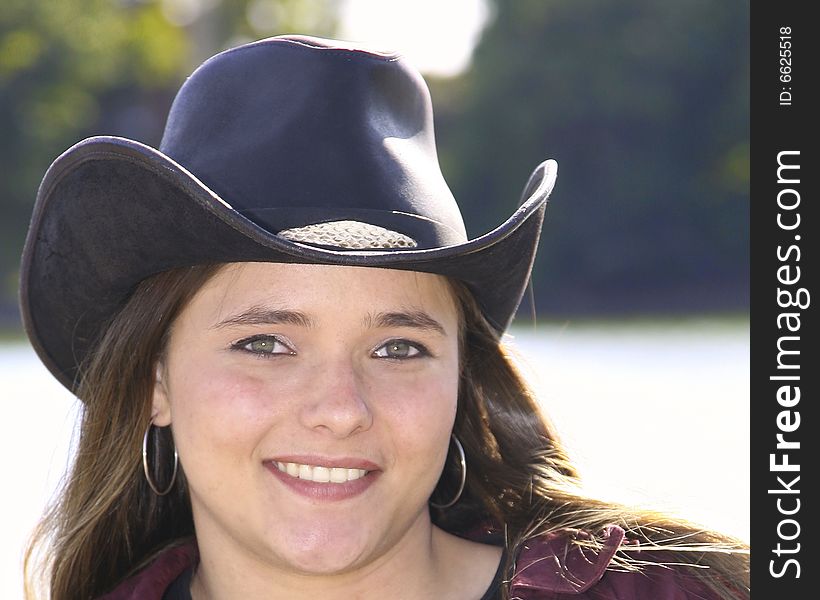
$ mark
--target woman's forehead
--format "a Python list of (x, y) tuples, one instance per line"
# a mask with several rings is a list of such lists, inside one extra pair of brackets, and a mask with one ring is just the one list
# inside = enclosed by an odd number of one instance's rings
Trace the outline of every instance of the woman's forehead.
[(439, 275), (412, 271), (366, 267), (273, 263), (231, 263), (223, 267), (200, 289), (191, 302), (191, 308), (202, 316), (217, 322), (230, 317), (230, 313), (261, 307), (298, 310), (320, 321), (325, 314), (329, 318), (336, 318), (340, 312), (366, 316), (386, 311), (422, 311), (436, 314), (438, 318), (457, 319), (457, 310), (455, 296), (447, 279)]

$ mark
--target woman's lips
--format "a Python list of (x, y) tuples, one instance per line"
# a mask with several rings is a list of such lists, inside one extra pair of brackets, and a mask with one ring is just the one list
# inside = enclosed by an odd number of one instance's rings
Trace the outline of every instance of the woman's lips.
[(341, 500), (354, 497), (362, 493), (374, 483), (380, 471), (377, 465), (367, 460), (351, 458), (332, 459), (295, 456), (288, 456), (264, 461), (265, 467), (280, 481), (297, 494), (315, 499), (328, 500)]

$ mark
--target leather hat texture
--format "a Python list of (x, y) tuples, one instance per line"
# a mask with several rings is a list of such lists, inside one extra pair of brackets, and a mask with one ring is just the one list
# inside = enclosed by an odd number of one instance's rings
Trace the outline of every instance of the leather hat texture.
[(159, 149), (125, 138), (99, 135), (77, 143), (53, 161), (40, 185), (21, 264), (21, 310), (26, 331), (40, 358), (62, 384), (73, 391), (78, 370), (107, 322), (119, 310), (140, 280), (168, 269), (199, 264), (256, 261), (310, 263), (403, 269), (441, 274), (465, 282), (499, 335), (507, 328), (521, 300), (531, 272), (547, 200), (555, 181), (557, 165), (552, 159), (539, 164), (525, 187), (520, 207), (502, 224), (482, 236), (468, 240), (460, 210), (442, 175), (436, 154), (430, 95), (421, 75), (398, 55), (369, 50), (343, 42), (300, 36), (278, 36), (233, 48), (208, 59), (184, 83), (173, 102)]

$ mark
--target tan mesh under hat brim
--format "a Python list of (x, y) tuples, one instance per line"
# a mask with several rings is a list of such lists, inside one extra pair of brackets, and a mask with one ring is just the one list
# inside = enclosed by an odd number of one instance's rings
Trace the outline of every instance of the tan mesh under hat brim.
[(383, 227), (355, 220), (340, 220), (309, 225), (301, 227), (286, 229), (278, 232), (278, 236), (291, 241), (315, 245), (357, 250), (376, 249), (411, 249), (417, 247), (417, 242), (410, 237)]

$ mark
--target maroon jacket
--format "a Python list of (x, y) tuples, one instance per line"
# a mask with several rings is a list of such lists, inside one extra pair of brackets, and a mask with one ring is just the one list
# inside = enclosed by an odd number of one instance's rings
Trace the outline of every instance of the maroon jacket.
[[(510, 597), (516, 600), (713, 600), (717, 598), (692, 576), (684, 571), (685, 567), (669, 568), (658, 565), (650, 555), (635, 557), (653, 562), (639, 573), (608, 569), (617, 550), (624, 542), (624, 530), (613, 524), (604, 530), (603, 548), (596, 552), (567, 544), (568, 537), (590, 537), (586, 534), (565, 530), (537, 538), (526, 544), (517, 558), (515, 575), (512, 580)], [(124, 582), (98, 600), (160, 600), (165, 591), (176, 578), (197, 561), (196, 546), (192, 543), (166, 550), (144, 570)]]

